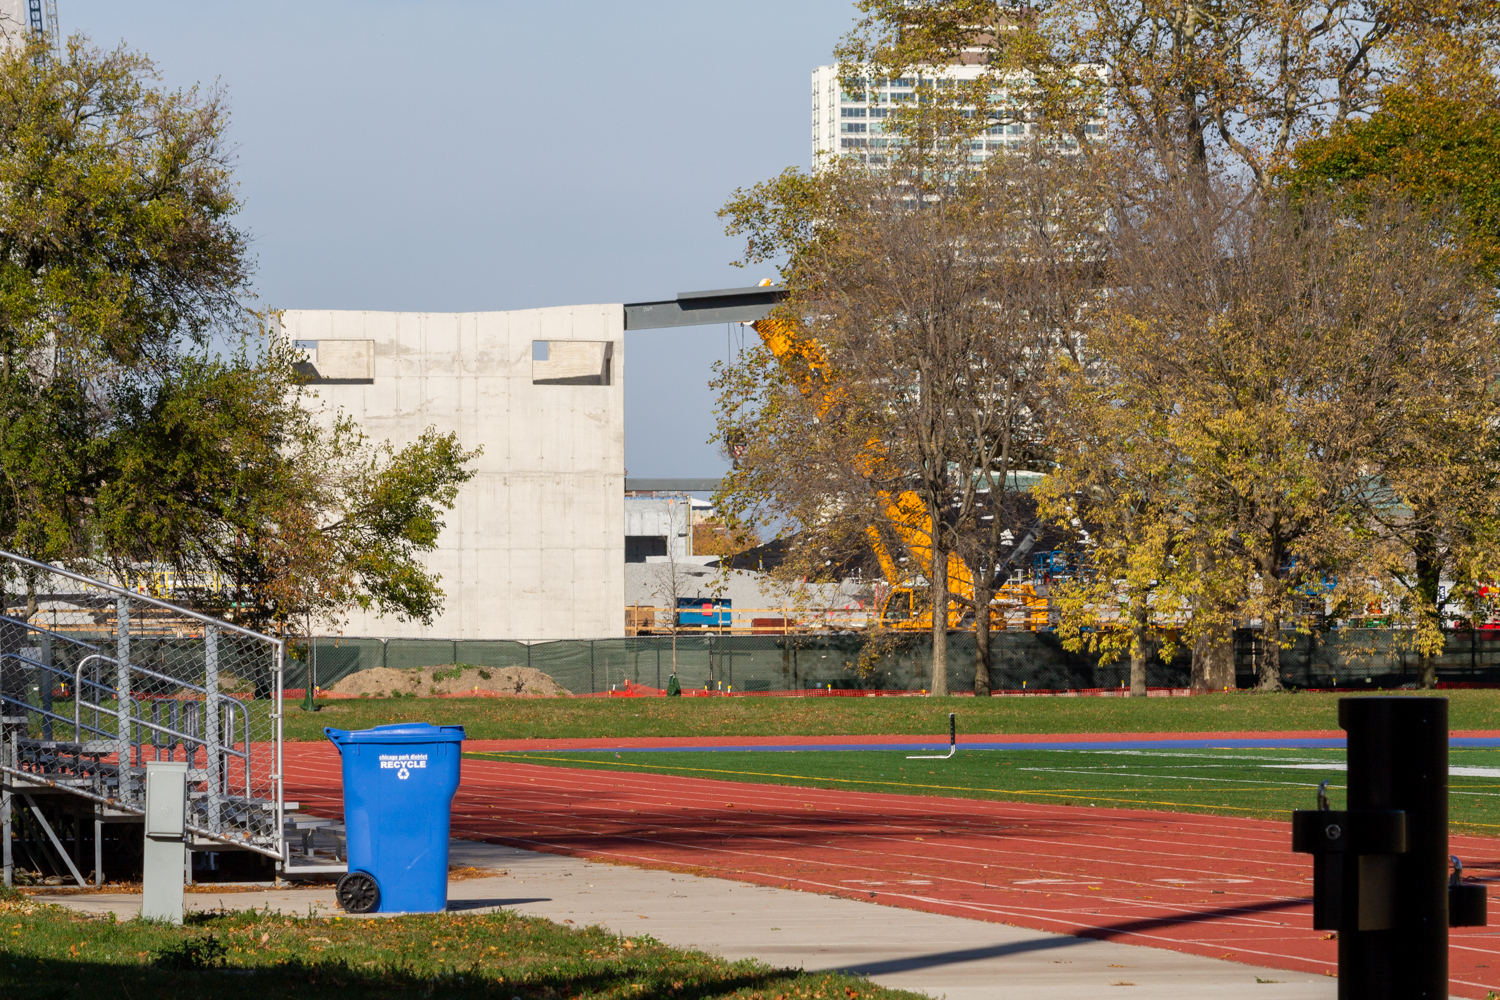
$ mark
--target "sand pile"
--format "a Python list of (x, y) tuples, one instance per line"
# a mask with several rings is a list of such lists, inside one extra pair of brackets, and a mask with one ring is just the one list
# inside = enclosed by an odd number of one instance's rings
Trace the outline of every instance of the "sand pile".
[(380, 667), (354, 672), (326, 690), (336, 694), (377, 697), (392, 696), (427, 696), (470, 693), (510, 695), (565, 696), (571, 693), (542, 672), (532, 668), (518, 666), (499, 668), (455, 664), (450, 666), (398, 669)]

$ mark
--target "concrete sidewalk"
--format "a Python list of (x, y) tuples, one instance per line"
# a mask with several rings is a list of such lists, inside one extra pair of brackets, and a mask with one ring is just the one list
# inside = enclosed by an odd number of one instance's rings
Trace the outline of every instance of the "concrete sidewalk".
[[(808, 893), (683, 874), (598, 863), (480, 843), (454, 841), (450, 860), (455, 865), (504, 870), (504, 875), (450, 882), (450, 912), (481, 912), (501, 907), (580, 926), (597, 924), (626, 935), (648, 934), (667, 944), (704, 950), (730, 959), (755, 958), (773, 965), (817, 970), (839, 968), (866, 975), (878, 984), (959, 1000), (1074, 1000), (1103, 989), (1109, 997), (1148, 996), (1165, 1000), (1333, 1000), (1337, 981), (1326, 976), (1255, 967), (1150, 948), (1066, 936)], [(198, 891), (185, 897), (191, 910), (263, 908), (296, 915), (339, 913), (330, 888), (221, 893)], [(40, 898), (77, 909), (132, 917), (139, 911), (138, 895), (62, 895)]]

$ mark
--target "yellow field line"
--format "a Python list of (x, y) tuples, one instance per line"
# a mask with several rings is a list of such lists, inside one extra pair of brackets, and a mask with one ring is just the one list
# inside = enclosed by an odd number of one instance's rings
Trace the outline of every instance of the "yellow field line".
[[(1066, 797), (1089, 793), (1096, 800), (1134, 804), (1154, 804), (1184, 808), (1254, 812), (1263, 811), (1254, 808), (1223, 805), (1210, 806), (1167, 801), (1111, 798), (1093, 795), (1091, 789), (1065, 789), (1051, 792), (998, 789), (970, 786), (957, 786), (820, 777), (774, 773), (642, 764), (632, 762), (550, 757), (511, 753), (470, 751), (463, 755), (469, 757), (493, 757), (523, 760), (544, 760), (641, 768), (668, 772), (681, 771), (781, 778), (803, 781), (821, 781), (903, 788), (921, 788), (951, 791), (986, 792), (1005, 795), (1025, 795), (1047, 797)], [(1213, 792), (1236, 791), (1268, 791), (1262, 788), (1250, 789), (1230, 789), (1214, 788)]]

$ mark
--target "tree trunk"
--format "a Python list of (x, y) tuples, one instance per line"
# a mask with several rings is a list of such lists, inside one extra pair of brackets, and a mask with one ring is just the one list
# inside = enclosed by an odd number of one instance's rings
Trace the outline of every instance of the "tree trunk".
[(949, 694), (946, 653), (946, 642), (948, 627), (948, 604), (947, 553), (934, 544), (931, 551), (932, 569), (931, 594), (932, 616), (932, 682), (931, 693), (935, 696), (945, 696)]
[(1198, 692), (1214, 692), (1234, 690), (1237, 686), (1234, 665), (1233, 631), (1230, 625), (1219, 625), (1195, 638), (1192, 656), (1192, 688)]
[(1264, 691), (1278, 691), (1283, 689), (1280, 673), (1280, 662), (1281, 654), (1279, 618), (1267, 617), (1263, 619), (1261, 634), (1261, 648), (1258, 660), (1258, 689)]
[[(1427, 620), (1426, 624), (1441, 626), (1443, 610), (1440, 601), (1442, 568), (1445, 561), (1435, 538), (1428, 532), (1419, 535), (1414, 548), (1416, 576), (1416, 593), (1421, 605), (1419, 612)], [(1436, 689), (1436, 660), (1429, 654), (1424, 652), (1418, 656), (1419, 686), (1425, 689)]]
[(988, 697), (991, 690), (990, 605), (992, 596), (987, 586), (976, 583), (974, 590), (975, 612), (975, 676), (973, 690), (976, 697)]
[(1424, 689), (1435, 689), (1437, 681), (1436, 674), (1436, 659), (1429, 654), (1421, 653), (1418, 658), (1419, 686)]
[(1140, 600), (1137, 607), (1133, 609), (1131, 628), (1130, 685), (1130, 697), (1148, 697), (1147, 681), (1149, 610), (1145, 604), (1144, 600)]

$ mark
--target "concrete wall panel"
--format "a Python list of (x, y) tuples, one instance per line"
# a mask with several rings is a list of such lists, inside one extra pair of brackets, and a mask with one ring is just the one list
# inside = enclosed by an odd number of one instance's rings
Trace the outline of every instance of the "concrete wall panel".
[[(283, 314), (285, 335), (294, 340), (372, 340), (374, 384), (316, 386), (310, 402), (329, 420), (338, 407), (352, 415), (372, 439), (403, 448), (429, 426), (456, 434), (465, 448), (483, 447), (475, 478), (463, 487), (427, 566), (441, 574), (447, 602), (431, 627), (354, 611), (344, 634), (477, 639), (552, 639), (623, 635), (623, 518), (624, 438), (623, 415), (623, 307), (596, 305), (497, 313), (433, 314), (300, 310)], [(534, 385), (531, 378), (533, 340), (610, 342), (610, 385)]]

